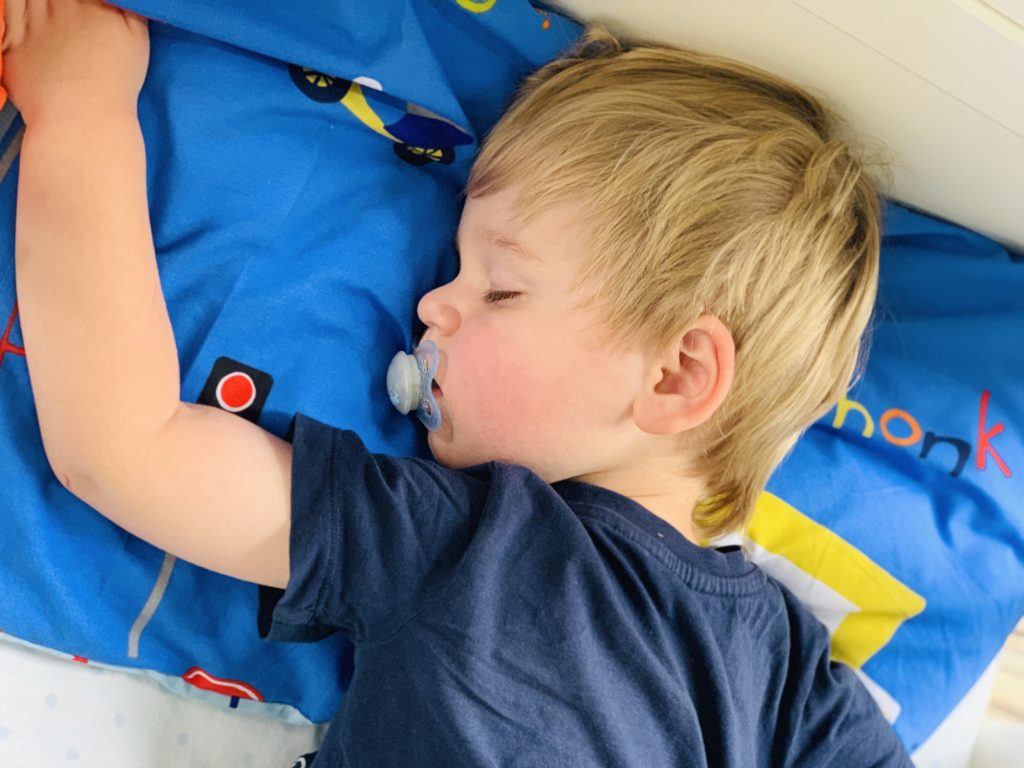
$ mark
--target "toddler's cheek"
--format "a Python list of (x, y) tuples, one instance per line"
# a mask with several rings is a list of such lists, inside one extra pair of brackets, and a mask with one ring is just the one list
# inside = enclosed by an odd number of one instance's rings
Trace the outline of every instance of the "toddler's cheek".
[(548, 431), (557, 434), (562, 424), (569, 419), (574, 407), (572, 387), (548, 365), (526, 366), (512, 354), (476, 358), (483, 364), (466, 373), (472, 377), (468, 382), (473, 390), (473, 408), (477, 420), (474, 425), (480, 435), (492, 444), (514, 446), (519, 438), (527, 440), (536, 447), (538, 432)]
[(549, 366), (542, 364), (530, 356), (530, 350), (520, 348), (511, 343), (492, 342), (481, 337), (470, 337), (461, 351), (462, 363), (459, 379), (465, 402), (459, 405), (467, 405), (472, 411), (476, 420), (474, 427), (480, 433), (492, 438), (518, 431), (526, 425), (549, 420), (552, 403), (562, 399), (562, 393), (553, 390)]

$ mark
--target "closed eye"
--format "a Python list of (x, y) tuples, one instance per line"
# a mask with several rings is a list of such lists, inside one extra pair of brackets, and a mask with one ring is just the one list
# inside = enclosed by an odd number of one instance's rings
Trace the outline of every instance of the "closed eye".
[(484, 295), (484, 300), (488, 303), (494, 303), (506, 301), (513, 299), (520, 295), (520, 292), (512, 291), (487, 290)]

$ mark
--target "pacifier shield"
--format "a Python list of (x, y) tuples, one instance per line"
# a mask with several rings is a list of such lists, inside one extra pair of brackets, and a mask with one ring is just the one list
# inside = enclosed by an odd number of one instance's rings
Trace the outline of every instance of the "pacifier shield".
[(432, 385), (437, 369), (439, 356), (436, 344), (432, 341), (427, 341), (413, 349), (413, 353), (398, 352), (392, 360), (387, 373), (387, 387), (389, 398), (398, 411), (404, 415), (414, 410), (417, 416), (431, 432), (440, 428), (441, 420), (440, 408), (432, 392)]

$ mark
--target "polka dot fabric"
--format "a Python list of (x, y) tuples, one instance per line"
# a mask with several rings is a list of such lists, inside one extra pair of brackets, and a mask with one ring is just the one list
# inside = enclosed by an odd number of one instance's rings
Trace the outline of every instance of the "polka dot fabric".
[(119, 670), (74, 659), (0, 635), (0, 666), (4, 671), (4, 685), (0, 703), (0, 764), (8, 768), (196, 768), (225, 767), (254, 768), (291, 766), (298, 756), (310, 753), (321, 739), (323, 728), (315, 726), (293, 711), (289, 719), (269, 719), (256, 707), (233, 712), (218, 706), (216, 701), (175, 693), (176, 681), (154, 673)]

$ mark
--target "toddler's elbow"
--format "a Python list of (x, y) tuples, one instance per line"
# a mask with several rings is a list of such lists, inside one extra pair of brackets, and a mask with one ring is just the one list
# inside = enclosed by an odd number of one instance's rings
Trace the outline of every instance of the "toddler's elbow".
[(74, 487), (78, 487), (78, 483), (72, 483), (70, 473), (55, 469), (53, 470), (62, 486), (69, 492), (74, 493)]
[(65, 489), (84, 502), (91, 503), (91, 498), (94, 494), (89, 493), (90, 488), (95, 489), (96, 485), (90, 478), (86, 470), (71, 458), (48, 447), (44, 446), (51, 471)]
[(57, 463), (51, 460), (50, 465), (51, 470), (63, 487), (77, 497), (81, 499), (81, 495), (82, 489), (88, 485), (79, 472), (75, 472), (68, 468), (67, 464)]

